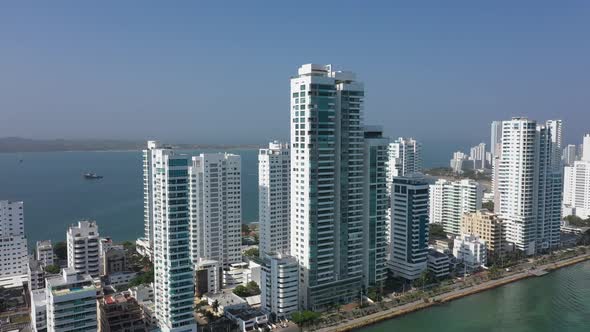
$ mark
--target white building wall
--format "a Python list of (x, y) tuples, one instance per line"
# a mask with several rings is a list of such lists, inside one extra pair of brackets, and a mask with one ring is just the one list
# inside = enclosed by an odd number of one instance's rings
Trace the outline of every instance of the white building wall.
[(458, 260), (463, 262), (469, 269), (474, 269), (487, 263), (487, 249), (485, 241), (482, 240), (475, 236), (467, 235), (455, 238), (454, 243), (453, 250), (453, 254)]
[(100, 272), (99, 233), (97, 224), (93, 221), (79, 221), (77, 225), (71, 225), (68, 230), (66, 235), (67, 243), (67, 253), (68, 267), (75, 269), (78, 274), (88, 274), (94, 277), (98, 277)]
[(28, 261), (27, 241), (24, 232), (24, 216), (23, 201), (14, 202), (10, 201), (0, 201), (0, 275), (5, 277), (9, 276), (24, 275), (28, 273), (27, 265)]
[(451, 234), (460, 235), (460, 224), (464, 213), (474, 212), (481, 209), (482, 204), (483, 190), (482, 186), (477, 182), (472, 180), (448, 181), (450, 180), (440, 179), (435, 184), (430, 186), (430, 200), (429, 208), (430, 222), (442, 224), (445, 232)]
[(44, 266), (54, 265), (54, 255), (53, 248), (51, 240), (45, 240), (41, 241), (36, 241), (36, 259)]
[(572, 166), (565, 167), (564, 174), (563, 209), (564, 214), (569, 214), (570, 210), (577, 216), (583, 218), (590, 218), (590, 134), (586, 134), (584, 138), (583, 150), (588, 152), (581, 158), (583, 160), (575, 161)]
[(298, 303), (298, 267), (297, 260), (290, 256), (285, 256), (278, 254), (265, 256), (261, 274), (261, 303), (262, 309), (269, 313), (274, 313), (279, 319), (289, 318), (292, 313), (296, 312), (299, 308)]
[(267, 149), (260, 149), (258, 157), (259, 191), (259, 238), (260, 244), (259, 248), (261, 257), (266, 253), (281, 253), (286, 254), (290, 252), (290, 152), (288, 144), (280, 143), (275, 141), (270, 143)]

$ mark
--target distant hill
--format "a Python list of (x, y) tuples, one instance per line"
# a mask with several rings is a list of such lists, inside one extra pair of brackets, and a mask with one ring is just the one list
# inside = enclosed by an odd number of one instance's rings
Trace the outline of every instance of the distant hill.
[[(13, 152), (41, 152), (64, 151), (103, 151), (126, 150), (142, 150), (146, 145), (146, 141), (138, 142), (133, 141), (113, 140), (89, 139), (85, 140), (68, 140), (64, 139), (44, 140), (31, 139), (15, 137), (0, 138), (0, 153)], [(226, 149), (245, 148), (258, 148), (258, 145), (209, 145), (187, 144), (173, 144), (171, 147), (181, 149), (218, 149), (222, 150)]]

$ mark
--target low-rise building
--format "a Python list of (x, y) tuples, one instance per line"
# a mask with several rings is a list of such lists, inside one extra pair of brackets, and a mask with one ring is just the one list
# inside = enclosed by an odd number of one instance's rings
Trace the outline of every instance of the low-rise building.
[(261, 266), (256, 263), (252, 261), (248, 263), (244, 262), (240, 263), (230, 264), (229, 268), (226, 268), (223, 272), (223, 283), (224, 287), (228, 288), (232, 288), (241, 285), (245, 285), (251, 281), (253, 281), (260, 285), (260, 276)]
[(94, 331), (98, 330), (97, 317), (97, 294), (100, 290), (96, 286), (91, 276), (87, 274), (83, 275), (77, 274), (75, 270), (71, 268), (62, 269), (62, 275), (47, 278), (46, 283), (47, 315), (47, 328), (48, 332), (66, 331)]
[(430, 249), (428, 255), (428, 270), (432, 272), (437, 278), (443, 278), (449, 275), (450, 271), (450, 261), (449, 256), (445, 254), (435, 250)]
[(132, 279), (136, 277), (137, 273), (128, 271), (126, 272), (120, 272), (112, 273), (107, 276), (107, 282), (111, 285), (115, 287), (128, 284)]
[(214, 305), (212, 304), (217, 303), (218, 307), (218, 311), (223, 312), (229, 308), (247, 308), (248, 305), (246, 300), (234, 294), (233, 294), (231, 290), (223, 290), (222, 292), (213, 294), (208, 293), (203, 295), (202, 298), (206, 300), (209, 305)]
[(299, 267), (297, 261), (294, 257), (278, 254), (272, 254), (264, 256), (264, 264), (262, 265), (261, 284), (261, 304), (262, 308), (265, 312), (274, 314), (278, 318), (289, 318), (292, 313), (297, 311), (299, 302), (298, 299)]
[(473, 270), (487, 263), (487, 255), (486, 242), (476, 236), (470, 235), (466, 235), (461, 237), (457, 237), (454, 241), (453, 254), (457, 259), (465, 264), (466, 268), (470, 270)]
[(269, 321), (268, 319), (268, 315), (260, 309), (250, 308), (227, 308), (224, 312), (225, 316), (231, 319), (237, 323), (239, 327), (242, 332), (250, 331), (263, 330), (267, 327)]
[(53, 248), (51, 240), (36, 241), (36, 259), (45, 267), (54, 264), (54, 255)]
[(506, 236), (506, 226), (502, 219), (501, 219), (495, 214), (486, 210), (479, 210), (479, 211), (464, 214), (461, 223), (461, 234), (466, 235), (473, 235), (486, 242), (486, 247), (490, 254), (503, 254), (506, 250), (507, 245)]
[(217, 261), (211, 260), (204, 260), (199, 262), (195, 267), (195, 283), (196, 295), (199, 296), (206, 293), (216, 293), (220, 291), (222, 282), (221, 279), (221, 269), (220, 265)]
[(154, 301), (154, 286), (152, 282), (151, 284), (147, 285), (141, 285), (132, 287), (128, 290), (131, 296), (137, 300), (138, 302), (153, 301)]
[(146, 325), (143, 319), (143, 315), (142, 310), (136, 299), (130, 296), (130, 294), (119, 293), (111, 295), (106, 295), (100, 302), (99, 318), (100, 326), (99, 332), (132, 332), (147, 331)]

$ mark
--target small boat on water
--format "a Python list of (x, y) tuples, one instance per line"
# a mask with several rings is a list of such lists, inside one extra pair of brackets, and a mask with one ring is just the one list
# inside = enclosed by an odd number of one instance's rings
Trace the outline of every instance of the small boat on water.
[(92, 180), (97, 179), (101, 179), (104, 177), (100, 175), (95, 174), (97, 173), (92, 173), (88, 172), (90, 173), (86, 173), (83, 175), (85, 179)]

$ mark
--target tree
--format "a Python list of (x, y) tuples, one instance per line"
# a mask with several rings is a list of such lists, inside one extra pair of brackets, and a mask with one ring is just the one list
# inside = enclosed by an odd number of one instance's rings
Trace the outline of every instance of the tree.
[(54, 251), (54, 253), (58, 259), (67, 259), (67, 245), (65, 241), (61, 241), (56, 243), (53, 249)]
[(259, 248), (255, 247), (249, 249), (244, 252), (244, 256), (246, 256), (250, 258), (258, 258), (259, 256)]
[(437, 282), (436, 277), (432, 271), (428, 270), (427, 270), (423, 272), (422, 272), (421, 276), (417, 279), (413, 281), (413, 286), (416, 287), (424, 287), (431, 284)]
[(45, 272), (52, 274), (57, 274), (61, 271), (60, 270), (59, 266), (55, 265), (49, 265), (45, 267)]
[(320, 318), (321, 314), (316, 312), (310, 311), (303, 311), (301, 312), (296, 312), (291, 315), (291, 318), (293, 322), (299, 326), (299, 330), (302, 331), (304, 327), (309, 325), (316, 321)]
[(432, 223), (433, 224), (429, 224), (429, 237), (432, 239), (446, 239), (446, 233), (443, 228), (442, 224), (438, 224)]
[(248, 297), (249, 295), (248, 289), (245, 287), (247, 286), (239, 285), (233, 289), (233, 293), (238, 296), (241, 297)]
[(495, 265), (494, 265), (489, 269), (488, 274), (491, 280), (492, 279), (497, 279), (501, 277), (502, 275), (502, 271)]
[(492, 201), (487, 201), (489, 202), (482, 203), (482, 208), (484, 208), (491, 212), (495, 211), (494, 210), (494, 202)]
[(218, 312), (219, 307), (219, 303), (218, 300), (215, 300), (212, 304), (212, 309), (216, 312)]
[(129, 251), (130, 250), (131, 250), (135, 251), (135, 247), (136, 247), (135, 243), (134, 243), (130, 241), (124, 241), (122, 244), (124, 248), (125, 249)]
[(261, 294), (261, 291), (258, 284), (254, 281), (250, 281), (246, 286), (247, 290), (250, 295), (248, 296), (252, 296)]
[(129, 283), (129, 287), (139, 286), (139, 285), (152, 283), (154, 280), (154, 270), (153, 265), (151, 265), (148, 271), (141, 274), (132, 279)]

